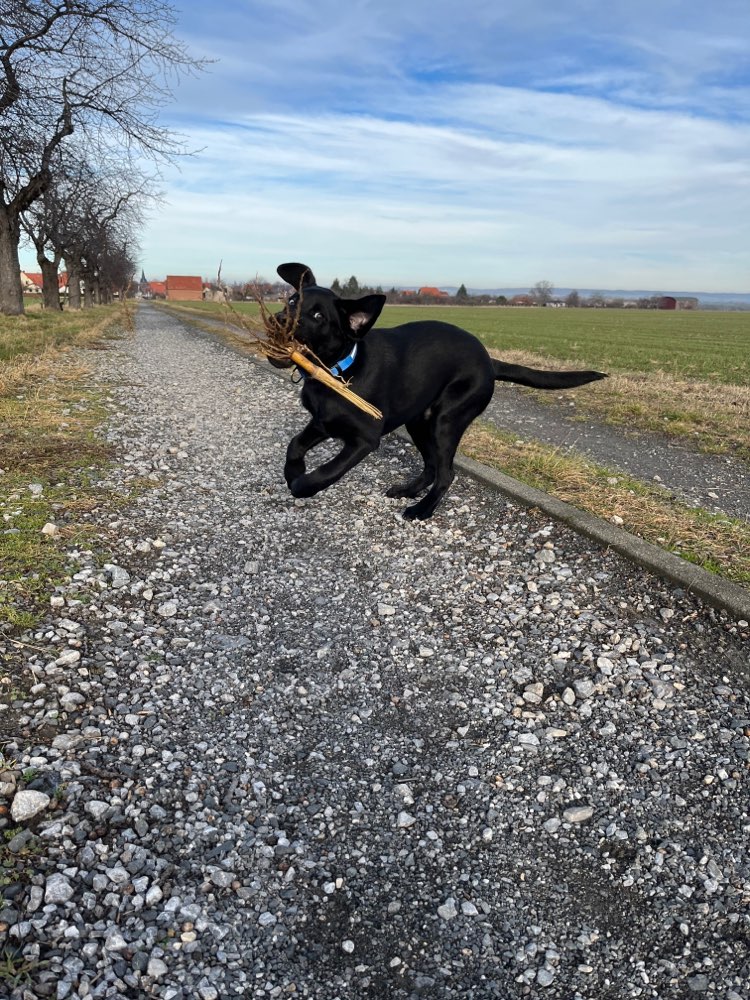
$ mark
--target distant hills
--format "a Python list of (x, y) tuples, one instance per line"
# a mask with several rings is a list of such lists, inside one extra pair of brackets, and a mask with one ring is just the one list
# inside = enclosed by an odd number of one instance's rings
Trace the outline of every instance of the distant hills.
[[(663, 294), (678, 297), (697, 297), (701, 305), (705, 307), (724, 309), (738, 308), (743, 309), (750, 309), (750, 293), (717, 293), (686, 291), (676, 291), (666, 287), (656, 290), (595, 289), (579, 288), (575, 289), (584, 299), (594, 295), (601, 295), (606, 298), (616, 298), (631, 299), (646, 298)], [(512, 295), (529, 293), (529, 287), (485, 289), (473, 288), (468, 289), (470, 295), (506, 295), (509, 299)], [(555, 298), (564, 298), (574, 289), (554, 287)], [(458, 287), (442, 286), (444, 290), (455, 294)]]

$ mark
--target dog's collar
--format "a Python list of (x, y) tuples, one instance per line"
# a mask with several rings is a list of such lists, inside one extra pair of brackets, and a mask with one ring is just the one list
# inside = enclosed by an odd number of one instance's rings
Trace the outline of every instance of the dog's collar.
[[(351, 366), (356, 358), (358, 345), (355, 343), (350, 353), (332, 366), (329, 370), (335, 376), (339, 376)], [(306, 372), (297, 367), (297, 372), (300, 378), (294, 380), (298, 382), (308, 377)]]
[(333, 375), (339, 376), (353, 364), (357, 354), (357, 344), (355, 343), (350, 353), (345, 357), (331, 367), (330, 370)]

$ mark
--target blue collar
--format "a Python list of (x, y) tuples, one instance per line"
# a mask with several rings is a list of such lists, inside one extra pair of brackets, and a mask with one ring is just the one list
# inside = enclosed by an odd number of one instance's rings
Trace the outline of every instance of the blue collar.
[[(355, 343), (350, 353), (332, 366), (329, 370), (335, 376), (341, 376), (343, 372), (347, 370), (354, 362), (356, 358), (358, 345)], [(308, 378), (308, 374), (301, 369), (297, 368), (297, 372), (301, 377), (301, 380)], [(297, 383), (300, 379), (295, 379)]]
[(355, 343), (350, 353), (330, 368), (331, 373), (336, 376), (341, 376), (343, 372), (349, 368), (353, 363), (357, 354), (357, 344)]

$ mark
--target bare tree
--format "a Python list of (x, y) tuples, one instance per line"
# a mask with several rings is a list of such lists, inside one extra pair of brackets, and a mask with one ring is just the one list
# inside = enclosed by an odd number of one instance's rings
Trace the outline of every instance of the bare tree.
[[(56, 151), (50, 171), (50, 183), (41, 196), (33, 202), (21, 215), (22, 232), (33, 246), (43, 277), (43, 301), (45, 308), (60, 308), (59, 295), (53, 293), (53, 287), (57, 293), (59, 265), (68, 252), (72, 243), (79, 241), (84, 209), (96, 191), (95, 173), (86, 161), (77, 157), (76, 153), (67, 148)], [(80, 306), (78, 295), (75, 303)]]
[(56, 186), (51, 186), (32, 205), (20, 219), (23, 232), (34, 246), (37, 261), (42, 274), (42, 299), (44, 308), (58, 311), (62, 308), (59, 293), (59, 268), (63, 253), (58, 248), (56, 235), (62, 224), (61, 216), (63, 209)]
[(18, 255), (21, 216), (51, 184), (53, 161), (58, 151), (74, 133), (82, 134), (90, 145), (103, 150), (119, 143), (124, 150), (136, 150), (158, 163), (183, 151), (179, 140), (158, 122), (158, 112), (171, 95), (171, 80), (201, 66), (173, 36), (175, 13), (166, 0), (0, 0), (0, 311), (11, 314), (24, 312)]
[(102, 263), (119, 256), (122, 248), (128, 247), (131, 254), (135, 246), (135, 234), (142, 224), (146, 206), (158, 198), (153, 178), (133, 163), (113, 161), (92, 165), (78, 149), (68, 148), (56, 156), (50, 184), (44, 193), (22, 216), (23, 230), (34, 245), (43, 276), (43, 295), (46, 308), (59, 308), (58, 270), (61, 259), (65, 259), (69, 278), (69, 303), (74, 310), (81, 306), (80, 284), (83, 279), (87, 286), (86, 305), (109, 298), (119, 283), (106, 280), (107, 267)]
[(88, 307), (111, 300), (116, 283), (112, 278), (113, 261), (118, 260), (117, 269), (124, 257), (131, 258), (135, 243), (135, 234), (142, 224), (145, 199), (148, 195), (146, 180), (141, 187), (134, 185), (132, 177), (114, 176), (99, 182), (98, 190), (88, 198), (76, 227), (68, 241), (67, 255), (74, 263), (74, 269), (84, 284), (84, 305)]
[(535, 284), (533, 288), (529, 290), (529, 293), (535, 301), (537, 305), (545, 306), (552, 299), (554, 291), (554, 287), (552, 283), (548, 281), (540, 281)]

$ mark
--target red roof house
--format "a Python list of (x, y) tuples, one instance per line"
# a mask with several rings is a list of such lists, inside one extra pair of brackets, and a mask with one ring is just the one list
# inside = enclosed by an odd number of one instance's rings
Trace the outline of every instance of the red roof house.
[[(34, 272), (27, 272), (21, 271), (21, 278), (22, 286), (25, 294), (32, 294), (41, 293), (43, 288), (43, 274)], [(61, 292), (66, 291), (68, 282), (67, 274), (65, 271), (58, 273), (58, 287)]]
[(24, 293), (30, 294), (41, 293), (43, 284), (43, 277), (41, 273), (25, 272), (21, 271), (21, 280)]
[[(201, 277), (197, 276), (168, 275), (166, 278), (166, 299), (176, 301), (199, 301), (203, 299), (203, 282)], [(152, 283), (152, 290), (155, 283)]]

